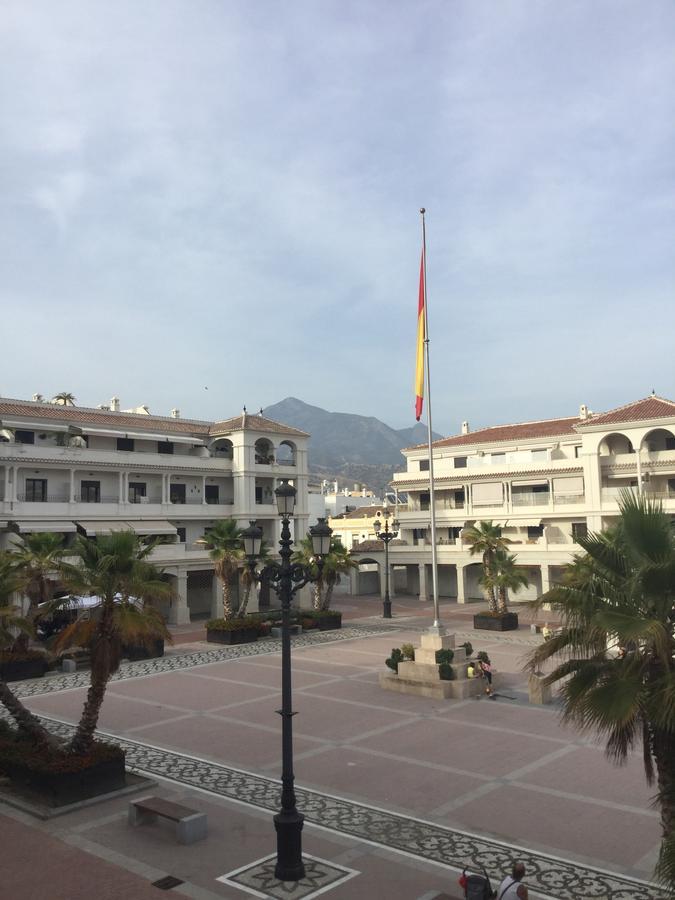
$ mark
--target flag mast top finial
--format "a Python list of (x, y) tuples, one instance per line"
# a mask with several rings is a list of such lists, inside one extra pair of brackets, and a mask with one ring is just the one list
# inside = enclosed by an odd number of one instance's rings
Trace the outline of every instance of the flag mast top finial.
[(420, 208), (420, 214), (424, 215), (426, 211), (424, 207)]

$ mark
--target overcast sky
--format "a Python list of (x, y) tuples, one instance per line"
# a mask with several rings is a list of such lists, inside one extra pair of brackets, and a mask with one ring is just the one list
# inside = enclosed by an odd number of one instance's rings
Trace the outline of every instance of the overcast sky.
[(599, 411), (656, 392), (675, 399), (675, 5), (672, 0), (400, 2), (216, 0), (3, 0), (0, 15), (0, 298), (2, 328), (0, 394), (19, 397), (70, 390), (81, 405), (97, 405), (117, 394), (124, 408), (145, 403), (158, 415), (177, 405), (186, 417), (221, 418), (294, 396), (327, 409), (377, 416), (397, 428), (414, 423), (413, 380), (422, 205), (427, 208), (428, 277), (434, 429), (454, 434), (464, 418), (473, 426), (575, 414), (582, 402)]

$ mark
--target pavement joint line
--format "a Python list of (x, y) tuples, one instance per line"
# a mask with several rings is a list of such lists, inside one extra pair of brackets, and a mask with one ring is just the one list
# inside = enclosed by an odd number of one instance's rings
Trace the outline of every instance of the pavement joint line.
[(586, 794), (580, 794), (514, 780), (507, 779), (506, 783), (510, 786), (538, 793), (582, 802), (634, 815), (639, 815), (660, 820), (659, 813), (654, 810), (646, 809), (599, 798), (594, 798)]
[[(567, 860), (494, 838), (469, 833), (415, 817), (392, 812), (383, 808), (296, 786), (298, 804), (308, 824), (434, 863), (460, 869), (467, 865), (486, 865), (494, 878), (508, 869), (515, 850), (528, 868), (528, 881), (532, 889), (556, 900), (578, 900), (590, 896), (617, 900), (665, 900), (665, 895), (653, 884), (621, 874)], [(128, 755), (130, 768), (160, 777), (250, 806), (275, 811), (279, 802), (279, 782), (262, 775), (207, 761), (201, 758), (155, 747), (105, 732), (97, 732), (103, 737), (113, 740), (124, 748)], [(48, 718), (50, 724), (59, 725), (62, 736), (70, 736), (74, 731), (72, 726)], [(202, 787), (209, 778), (211, 782), (210, 789)], [(242, 799), (248, 789), (248, 799)]]
[(431, 810), (431, 815), (439, 818), (448, 814), (496, 790), (501, 787), (498, 779), (494, 779), (479, 786), (475, 789), (462, 794), (442, 805)]
[(521, 775), (525, 775), (537, 770), (569, 754), (573, 753), (575, 748), (567, 744), (543, 756), (532, 762), (511, 771), (503, 776), (508, 781), (517, 780)]
[(396, 754), (381, 750), (377, 750), (366, 747), (362, 747), (357, 744), (350, 743), (349, 748), (368, 755), (398, 762), (417, 765), (417, 766), (435, 771), (445, 772), (465, 777), (470, 777), (481, 781), (490, 782), (494, 780), (494, 776), (487, 775), (466, 770), (440, 763), (434, 763), (429, 761)]

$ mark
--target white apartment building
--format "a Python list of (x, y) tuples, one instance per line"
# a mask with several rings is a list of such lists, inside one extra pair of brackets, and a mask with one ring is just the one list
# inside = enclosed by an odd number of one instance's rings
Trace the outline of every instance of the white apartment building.
[[(675, 402), (654, 395), (602, 414), (594, 414), (582, 405), (578, 416), (485, 428), (474, 432), (463, 422), (462, 433), (433, 443), (439, 596), (463, 602), (484, 598), (478, 582), (481, 572), (480, 563), (462, 539), (463, 528), (483, 519), (498, 523), (520, 565), (526, 568), (531, 587), (511, 597), (512, 602), (532, 599), (549, 589), (580, 548), (574, 538), (583, 532), (597, 531), (617, 520), (619, 493), (626, 488), (639, 489), (661, 499), (665, 510), (675, 515)], [(401, 526), (398, 540), (390, 544), (389, 559), (395, 591), (431, 596), (430, 500), (428, 447), (421, 445), (404, 450), (408, 471), (394, 475), (393, 487), (407, 494), (408, 502), (396, 509)], [(366, 572), (376, 561), (381, 568), (384, 554), (370, 549), (357, 555)], [(355, 573), (351, 590), (359, 591), (358, 577)]]
[[(177, 594), (166, 612), (171, 623), (182, 624), (194, 617), (220, 615), (222, 597), (207, 551), (196, 542), (219, 519), (233, 517), (241, 527), (256, 519), (274, 551), (281, 531), (273, 492), (283, 478), (295, 485), (298, 493), (293, 524), (294, 534), (305, 535), (309, 522), (307, 433), (248, 412), (217, 423), (185, 419), (174, 409), (170, 417), (149, 415), (146, 408), (121, 412), (116, 397), (107, 409), (91, 409), (40, 402), (0, 398), (0, 548), (10, 547), (17, 536), (36, 531), (64, 533), (66, 540), (77, 533), (93, 536), (128, 527), (143, 536), (161, 536), (165, 542), (155, 548), (152, 559), (168, 573)], [(262, 586), (260, 604), (269, 603), (269, 590)]]

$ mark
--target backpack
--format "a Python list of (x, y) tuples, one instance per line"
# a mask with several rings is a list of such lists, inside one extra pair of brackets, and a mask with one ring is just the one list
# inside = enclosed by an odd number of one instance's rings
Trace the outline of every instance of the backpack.
[(461, 884), (463, 882), (466, 900), (493, 900), (497, 893), (492, 889), (489, 878), (483, 869), (482, 874), (472, 873), (467, 875), (466, 868), (462, 874)]

